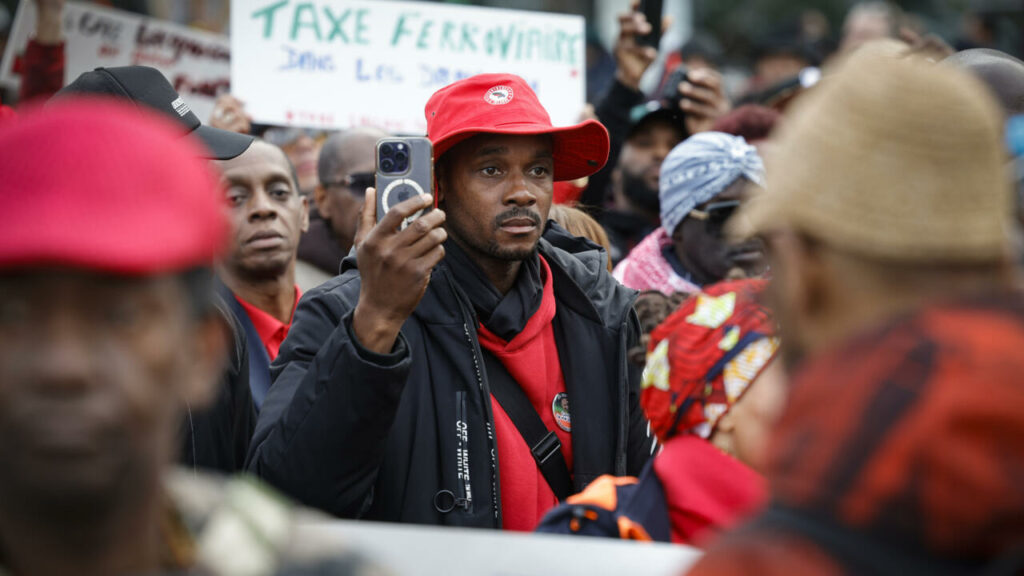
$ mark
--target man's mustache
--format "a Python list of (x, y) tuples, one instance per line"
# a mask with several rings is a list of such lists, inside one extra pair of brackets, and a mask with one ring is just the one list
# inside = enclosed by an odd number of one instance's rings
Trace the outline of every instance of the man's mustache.
[(500, 214), (495, 219), (494, 226), (495, 230), (499, 228), (507, 221), (514, 219), (526, 218), (530, 220), (535, 226), (540, 227), (541, 223), (541, 218), (537, 213), (528, 209), (519, 207), (516, 207)]

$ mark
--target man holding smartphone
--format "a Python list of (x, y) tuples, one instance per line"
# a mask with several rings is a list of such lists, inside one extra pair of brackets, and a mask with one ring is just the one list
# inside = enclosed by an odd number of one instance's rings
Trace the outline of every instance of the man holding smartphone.
[(427, 104), (426, 116), (435, 159), (436, 207), (400, 230), (402, 220), (435, 203), (431, 195), (418, 195), (395, 206), (377, 222), (374, 190), (369, 190), (360, 225), (367, 231), (354, 259), (344, 261), (342, 275), (309, 292), (298, 307), (291, 331), (272, 370), (275, 382), (264, 404), (249, 460), (249, 469), (302, 501), (342, 517), (429, 524), (531, 530), (546, 510), (604, 473), (636, 475), (655, 448), (638, 403), (639, 371), (626, 362), (626, 352), (639, 338), (639, 326), (631, 307), (635, 294), (616, 283), (606, 271), (604, 251), (547, 222), (554, 181), (581, 178), (601, 168), (608, 155), (608, 132), (596, 121), (555, 129), (530, 87), (519, 76), (490, 74), (464, 79), (438, 91)]

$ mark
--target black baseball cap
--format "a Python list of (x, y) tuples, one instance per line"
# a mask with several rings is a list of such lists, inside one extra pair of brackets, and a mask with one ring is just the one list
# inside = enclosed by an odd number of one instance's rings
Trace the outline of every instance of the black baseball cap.
[(57, 93), (54, 98), (88, 94), (126, 99), (155, 110), (172, 119), (184, 127), (186, 132), (194, 135), (200, 139), (210, 153), (209, 159), (226, 160), (236, 157), (246, 150), (255, 139), (251, 136), (203, 125), (196, 115), (175, 90), (163, 74), (154, 68), (145, 66), (106, 67), (102, 67), (84, 73)]
[(670, 125), (677, 129), (684, 135), (689, 135), (685, 122), (683, 111), (665, 105), (665, 103), (658, 100), (652, 100), (634, 107), (629, 111), (630, 125), (627, 135), (627, 139), (632, 138), (636, 133), (654, 123), (662, 123)]

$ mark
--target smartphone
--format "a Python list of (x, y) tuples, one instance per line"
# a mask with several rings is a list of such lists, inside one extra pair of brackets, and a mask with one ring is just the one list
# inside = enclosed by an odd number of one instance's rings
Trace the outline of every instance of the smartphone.
[(680, 106), (682, 95), (679, 91), (679, 86), (682, 82), (687, 81), (688, 75), (688, 70), (685, 65), (680, 64), (666, 79), (659, 98), (665, 107), (670, 109), (682, 115), (683, 112)]
[(638, 11), (643, 13), (648, 22), (651, 26), (651, 33), (640, 36), (636, 39), (641, 45), (659, 48), (662, 32), (661, 28), (663, 17), (663, 0), (641, 0)]
[[(390, 137), (378, 140), (376, 147), (376, 165), (375, 180), (377, 195), (376, 215), (378, 223), (390, 209), (401, 202), (418, 194), (433, 194), (433, 157), (431, 141), (423, 137), (395, 138)], [(431, 208), (426, 208), (410, 216), (403, 221), (399, 228), (403, 229)]]

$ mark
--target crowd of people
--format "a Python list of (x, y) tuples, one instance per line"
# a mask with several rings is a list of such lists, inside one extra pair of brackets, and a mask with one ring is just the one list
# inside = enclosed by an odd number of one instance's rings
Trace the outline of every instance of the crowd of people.
[(433, 153), (434, 188), (377, 214), (376, 145), (389, 133), (368, 125), (334, 133), (254, 124), (240, 99), (225, 93), (204, 124), (158, 70), (142, 66), (95, 69), (64, 85), (58, 3), (39, 2), (41, 25), (26, 51), (21, 107), (0, 113), (0, 200), (10, 217), (0, 237), (0, 575), (216, 574), (377, 574), (377, 568), (354, 551), (292, 536), (301, 523), (333, 518), (592, 536), (684, 544), (706, 551), (691, 574), (1024, 574), (1024, 361), (1024, 243), (1024, 61), (990, 49), (955, 51), (932, 36), (903, 37), (877, 2), (854, 8), (838, 50), (807, 83), (807, 66), (765, 65), (782, 80), (759, 103), (734, 105), (711, 58), (690, 53), (684, 75), (668, 74), (652, 99), (639, 88), (658, 51), (637, 41), (653, 25), (634, 10), (622, 15), (608, 86), (578, 124), (557, 127), (526, 80), (500, 71), (459, 80), (435, 92), (423, 109)]

